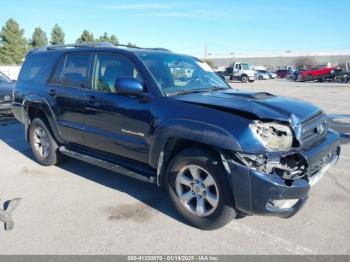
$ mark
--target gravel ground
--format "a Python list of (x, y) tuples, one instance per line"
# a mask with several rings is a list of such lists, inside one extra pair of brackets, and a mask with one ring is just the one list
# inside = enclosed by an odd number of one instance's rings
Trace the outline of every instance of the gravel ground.
[(250, 84), (232, 83), (236, 88), (270, 92), (275, 94), (299, 98), (320, 105), (328, 114), (345, 115), (336, 120), (335, 128), (344, 134), (342, 156), (338, 164), (317, 184), (312, 188), (310, 197), (304, 208), (295, 216), (287, 220), (276, 218), (255, 216), (233, 221), (222, 229), (208, 232), (195, 229), (183, 224), (170, 205), (163, 191), (154, 187), (79, 161), (68, 159), (62, 166), (52, 167), (42, 167), (35, 162), (29, 147), (24, 140), (22, 126), (12, 119), (0, 121), (0, 202), (21, 196), (22, 202), (13, 215), (15, 226), (14, 231), (5, 231), (0, 228), (0, 254), (235, 254), (350, 254), (350, 178), (348, 174), (350, 167), (350, 140), (345, 137), (350, 132), (348, 115), (350, 111), (350, 85), (319, 83), (298, 83), (281, 80), (267, 80)]

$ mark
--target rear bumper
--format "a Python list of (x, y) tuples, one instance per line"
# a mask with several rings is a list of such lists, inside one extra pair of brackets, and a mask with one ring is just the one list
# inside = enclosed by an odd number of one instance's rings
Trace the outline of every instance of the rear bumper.
[[(308, 198), (308, 194), (311, 186), (324, 176), (329, 169), (337, 162), (340, 152), (339, 136), (335, 132), (330, 131), (325, 139), (321, 144), (310, 149), (302, 153), (307, 160), (309, 166), (314, 166), (318, 163), (319, 169), (312, 176), (294, 180), (291, 184), (288, 184), (285, 179), (275, 174), (267, 174), (259, 172), (252, 168), (240, 164), (232, 160), (228, 160), (228, 164), (230, 169), (229, 181), (232, 189), (236, 208), (245, 213), (251, 215), (267, 215), (276, 216), (284, 218), (289, 218), (298, 212), (303, 206)], [(333, 152), (336, 152), (331, 160), (320, 163), (320, 161)]]

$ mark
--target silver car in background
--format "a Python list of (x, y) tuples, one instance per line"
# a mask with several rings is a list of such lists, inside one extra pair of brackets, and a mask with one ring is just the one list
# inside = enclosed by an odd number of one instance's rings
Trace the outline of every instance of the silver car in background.
[(268, 71), (261, 70), (257, 70), (256, 73), (256, 79), (262, 80), (266, 80), (270, 79), (270, 75), (266, 72)]

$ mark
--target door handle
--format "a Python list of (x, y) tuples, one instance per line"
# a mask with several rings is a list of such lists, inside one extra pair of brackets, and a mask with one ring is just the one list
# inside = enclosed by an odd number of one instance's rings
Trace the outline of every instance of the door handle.
[(48, 91), (48, 95), (52, 96), (56, 96), (56, 90), (55, 89), (51, 89)]

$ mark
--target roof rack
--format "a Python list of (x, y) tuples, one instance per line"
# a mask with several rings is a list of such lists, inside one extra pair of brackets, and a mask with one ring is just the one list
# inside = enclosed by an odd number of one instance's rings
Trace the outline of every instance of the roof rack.
[(116, 45), (109, 42), (102, 42), (94, 43), (90, 42), (92, 43), (82, 43), (70, 44), (58, 45), (44, 46), (40, 48), (33, 50), (30, 53), (37, 51), (42, 51), (57, 50), (61, 49), (78, 48), (111, 48), (124, 47), (140, 49), (153, 50), (160, 51), (171, 52), (170, 50), (163, 48), (144, 48), (136, 46), (131, 46), (123, 44), (116, 44)]
[(44, 46), (38, 49), (38, 51), (58, 50), (60, 49), (71, 48), (85, 48), (104, 47), (110, 47), (108, 48), (117, 47), (113, 44), (108, 42), (101, 42), (99, 43), (82, 43), (70, 44), (58, 45)]

